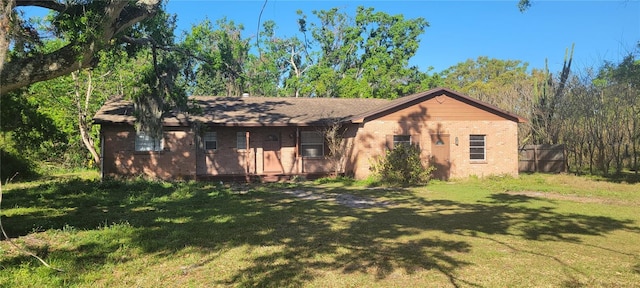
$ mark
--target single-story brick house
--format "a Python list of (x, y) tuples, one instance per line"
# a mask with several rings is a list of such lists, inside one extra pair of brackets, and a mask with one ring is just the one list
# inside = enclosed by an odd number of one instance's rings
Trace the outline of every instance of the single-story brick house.
[(526, 121), (519, 116), (445, 88), (437, 88), (392, 100), (374, 99), (244, 97), (190, 97), (201, 109), (199, 114), (169, 113), (164, 118), (164, 130), (162, 139), (154, 139), (134, 129), (133, 102), (122, 100), (106, 103), (94, 116), (94, 123), (101, 125), (102, 176), (126, 176), (143, 175), (164, 179), (203, 179), (221, 177), (288, 177), (295, 175), (326, 175), (334, 172), (327, 145), (322, 133), (329, 123), (339, 123), (343, 129), (343, 158), (341, 171), (358, 179), (366, 178), (371, 172), (371, 162), (395, 145), (409, 143), (419, 145), (424, 161), (437, 167), (435, 175), (439, 179), (462, 178), (472, 175), (483, 176), (499, 174), (518, 175), (518, 149), (517, 124)]

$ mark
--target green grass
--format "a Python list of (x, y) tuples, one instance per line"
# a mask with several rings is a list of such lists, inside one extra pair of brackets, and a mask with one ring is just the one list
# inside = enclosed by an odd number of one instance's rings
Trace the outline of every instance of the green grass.
[[(519, 178), (499, 177), (441, 182), (435, 181), (426, 187), (406, 188), (371, 188), (364, 182), (322, 180), (311, 182), (252, 185), (225, 185), (190, 182), (169, 183), (139, 180), (99, 182), (84, 172), (79, 179), (71, 175), (34, 182), (3, 185), (2, 223), (14, 242), (36, 253), (62, 272), (49, 269), (4, 241), (0, 241), (0, 287), (214, 287), (218, 286), (309, 287), (637, 287), (640, 280), (640, 184), (622, 184), (564, 175), (523, 175)], [(340, 201), (345, 194), (371, 201), (365, 208), (350, 208)]]

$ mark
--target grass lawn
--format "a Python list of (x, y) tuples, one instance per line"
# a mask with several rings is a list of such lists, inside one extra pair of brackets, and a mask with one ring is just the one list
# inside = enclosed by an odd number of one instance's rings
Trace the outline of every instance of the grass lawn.
[(249, 185), (221, 185), (217, 183), (169, 183), (138, 180), (101, 182), (86, 173), (77, 178), (73, 175), (43, 181), (3, 185), (2, 223), (14, 242), (36, 253), (63, 273), (47, 268), (6, 241), (0, 241), (0, 287), (213, 287), (220, 286), (299, 287), (640, 287), (640, 184), (614, 183), (567, 175), (521, 175), (519, 179), (507, 178), (473, 179), (450, 182), (434, 182), (425, 187), (409, 188), (372, 188), (357, 182), (314, 182)]

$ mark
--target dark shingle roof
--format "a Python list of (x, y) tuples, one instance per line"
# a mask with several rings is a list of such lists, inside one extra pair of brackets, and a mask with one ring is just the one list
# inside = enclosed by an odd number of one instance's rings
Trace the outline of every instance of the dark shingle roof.
[[(170, 126), (185, 126), (192, 121), (210, 125), (231, 126), (304, 126), (322, 124), (339, 120), (348, 122), (359, 123), (379, 117), (391, 111), (417, 103), (438, 95), (445, 94), (472, 105), (476, 106), (510, 120), (517, 122), (525, 122), (525, 119), (507, 111), (446, 88), (436, 88), (431, 90), (410, 95), (393, 100), (353, 98), (302, 98), (280, 97), (228, 97), (194, 96), (188, 98), (194, 103), (201, 108), (201, 113), (188, 114), (175, 112), (168, 113), (164, 118), (164, 124)], [(125, 100), (116, 100), (106, 103), (96, 114), (93, 121), (97, 124), (118, 123), (134, 124), (135, 120), (133, 102)]]
[[(392, 101), (382, 99), (338, 98), (299, 98), (277, 97), (227, 97), (193, 96), (188, 98), (200, 107), (202, 113), (187, 114), (171, 112), (164, 117), (165, 125), (174, 126), (184, 125), (184, 120), (206, 124), (228, 126), (285, 126), (289, 125), (300, 126), (319, 124), (338, 119), (349, 118), (366, 112), (391, 102)], [(133, 102), (125, 100), (116, 100), (105, 104), (95, 115), (94, 120), (95, 124), (116, 123), (134, 123), (135, 119)]]

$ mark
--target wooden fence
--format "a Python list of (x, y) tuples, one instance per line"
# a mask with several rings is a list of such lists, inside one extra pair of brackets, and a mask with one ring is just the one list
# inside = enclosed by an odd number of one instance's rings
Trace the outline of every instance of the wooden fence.
[(567, 157), (565, 147), (563, 144), (551, 145), (543, 144), (545, 145), (526, 145), (519, 149), (519, 172), (537, 172), (556, 173), (567, 172)]

